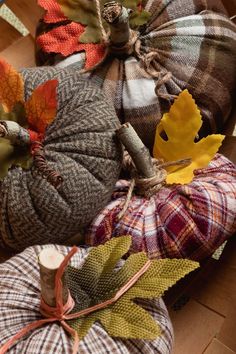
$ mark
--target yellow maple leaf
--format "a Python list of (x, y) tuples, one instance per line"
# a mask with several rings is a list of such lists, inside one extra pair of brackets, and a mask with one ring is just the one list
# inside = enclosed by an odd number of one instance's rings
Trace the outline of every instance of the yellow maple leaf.
[[(225, 136), (220, 134), (213, 134), (206, 137), (197, 142), (194, 141), (202, 125), (202, 119), (201, 114), (196, 104), (188, 90), (184, 90), (175, 101), (171, 107), (169, 113), (164, 114), (157, 128), (153, 150), (153, 156), (158, 159), (162, 159), (167, 162), (170, 161), (175, 161), (180, 159), (191, 158), (191, 162), (188, 166), (180, 167), (179, 166), (167, 168), (168, 174), (166, 180), (168, 184), (175, 184), (173, 183), (185, 184), (191, 182), (194, 176), (193, 170), (206, 167), (212, 159), (220, 147)], [(168, 140), (164, 140), (161, 135), (165, 132)]]

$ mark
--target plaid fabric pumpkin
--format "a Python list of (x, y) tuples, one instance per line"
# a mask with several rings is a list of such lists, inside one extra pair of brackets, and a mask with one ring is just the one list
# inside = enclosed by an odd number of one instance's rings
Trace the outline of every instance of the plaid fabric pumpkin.
[[(236, 27), (227, 17), (221, 1), (203, 0), (149, 0), (144, 2), (144, 9), (151, 13), (151, 20), (145, 25), (140, 28), (139, 39), (141, 43), (141, 52), (145, 54), (155, 51), (157, 55), (152, 63), (159, 77), (154, 78), (145, 72), (137, 57), (131, 56), (124, 60), (113, 57), (107, 60), (91, 74), (92, 79), (101, 86), (114, 105), (121, 122), (129, 121), (134, 127), (147, 147), (152, 147), (154, 138), (155, 127), (161, 118), (164, 112), (168, 111), (171, 103), (171, 95), (178, 95), (183, 89), (187, 88), (193, 96), (203, 115), (203, 125), (199, 136), (204, 136), (208, 134), (221, 131), (232, 107), (232, 96), (235, 88), (236, 80), (234, 75), (236, 62)], [(46, 53), (43, 46), (47, 44), (42, 38), (37, 54), (38, 62), (41, 66), (46, 63), (52, 64), (63, 58), (59, 55), (54, 53)], [(62, 25), (55, 20), (53, 24), (43, 23), (39, 33), (45, 32)], [(74, 54), (69, 61), (65, 61), (64, 65), (81, 62), (82, 58), (81, 54)], [(63, 38), (58, 35), (58, 41), (63, 48)], [(156, 85), (160, 85), (157, 95), (154, 90)], [(171, 74), (168, 79), (164, 79), (167, 73)], [(95, 50), (90, 54), (94, 55)]]
[[(28, 324), (43, 318), (39, 311), (40, 301), (40, 283), (39, 268), (37, 260), (37, 256), (44, 247), (48, 247), (51, 245), (30, 247), (20, 254), (0, 265), (0, 347)], [(80, 341), (78, 354), (144, 354), (167, 354), (171, 353), (173, 342), (173, 331), (168, 312), (162, 299), (138, 301), (151, 315), (158, 323), (162, 331), (162, 335), (153, 341), (147, 340), (128, 340), (110, 337), (99, 322), (95, 322), (84, 339)], [(73, 341), (68, 334), (59, 323), (52, 323), (39, 328), (33, 331), (15, 344), (9, 351), (12, 354), (27, 354), (31, 353), (38, 354), (72, 354)], [(78, 268), (89, 251), (80, 248), (71, 260), (71, 265)], [(55, 246), (58, 251), (63, 255), (67, 255), (70, 249), (69, 247), (61, 246)]]
[(236, 168), (230, 161), (218, 153), (207, 168), (195, 171), (195, 176), (192, 182), (186, 185), (174, 185), (167, 187), (163, 187), (151, 198), (147, 199), (134, 195), (125, 214), (121, 220), (117, 222), (117, 216), (123, 207), (129, 182), (122, 180), (118, 181), (113, 195), (113, 199), (93, 221), (87, 233), (87, 245), (97, 245), (105, 242), (112, 237), (116, 237), (124, 235), (132, 235), (132, 242), (131, 253), (145, 251), (150, 258), (187, 258), (199, 261), (209, 256), (228, 238), (233, 235), (236, 230)]
[(119, 124), (114, 109), (107, 101), (103, 93), (91, 83), (68, 70), (63, 70), (52, 68), (27, 69), (22, 72), (25, 83), (25, 97), (28, 98), (36, 87), (50, 79), (57, 78), (59, 82), (57, 93), (58, 108), (55, 120), (48, 126), (43, 144), (46, 158), (48, 165), (60, 173), (63, 179), (61, 187), (57, 190), (40, 174), (33, 170), (23, 170), (17, 167), (10, 170), (0, 185), (0, 247), (8, 246), (16, 250), (21, 250), (28, 246), (56, 241), (60, 243), (66, 243), (69, 238), (79, 233), (81, 229), (89, 223), (101, 208), (105, 206), (111, 195), (115, 183), (119, 175), (121, 160), (121, 150), (120, 145), (115, 138), (115, 130)]

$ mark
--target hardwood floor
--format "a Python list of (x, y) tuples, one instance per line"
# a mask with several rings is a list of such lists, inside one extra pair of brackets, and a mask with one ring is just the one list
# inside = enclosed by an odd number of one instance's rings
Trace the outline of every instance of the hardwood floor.
[(178, 289), (173, 288), (167, 295), (166, 302), (169, 303), (169, 312), (173, 324), (175, 336), (175, 345), (173, 354), (232, 354), (236, 353), (236, 338), (235, 334), (236, 308), (236, 234), (228, 243), (219, 261), (209, 260), (196, 275), (194, 280), (182, 282), (182, 286)]
[(15, 29), (0, 17), (0, 56), (4, 58), (17, 69), (24, 67), (28, 67), (35, 66), (34, 51), (34, 45), (35, 31), (36, 25), (43, 12), (43, 11), (37, 4), (36, 0), (6, 0), (5, 3), (22, 22), (29, 31), (28, 35), (24, 37)]
[[(165, 299), (168, 305), (175, 332), (175, 341), (174, 354), (231, 354), (236, 353), (236, 332), (235, 328), (236, 322), (236, 236), (228, 244), (220, 260), (218, 261), (211, 260), (205, 264), (197, 274), (180, 283), (166, 295)], [(34, 56), (34, 40), (36, 24), (43, 11), (37, 6), (36, 0), (7, 0), (6, 3), (24, 24), (29, 31), (28, 35), (24, 37), (11, 26), (0, 18), (0, 56), (4, 58), (18, 69), (22, 67), (30, 67), (35, 65)], [(236, 0), (225, 0), (226, 5), (229, 10), (231, 16), (236, 14)], [(0, 250), (0, 262), (9, 256), (5, 252)], [(228, 148), (229, 157), (236, 158), (232, 154), (232, 149)]]

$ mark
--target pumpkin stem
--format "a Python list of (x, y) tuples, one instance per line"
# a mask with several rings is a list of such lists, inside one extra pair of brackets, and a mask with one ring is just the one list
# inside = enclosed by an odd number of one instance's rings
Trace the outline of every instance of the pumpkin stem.
[(126, 8), (120, 4), (114, 1), (112, 1), (105, 4), (102, 14), (103, 19), (107, 22), (110, 28), (110, 48), (112, 52), (116, 52), (118, 54), (130, 54), (131, 48), (133, 43), (132, 43), (133, 32), (130, 28), (129, 23), (129, 16), (132, 10)]
[[(39, 253), (38, 258), (40, 273), (41, 292), (41, 296), (44, 301), (48, 306), (52, 307), (56, 307), (55, 288), (55, 279), (57, 271), (63, 261), (65, 257), (54, 248), (45, 248)], [(63, 304), (67, 303), (68, 295), (68, 289), (65, 284), (64, 277), (62, 277), (62, 282), (63, 286), (62, 295)]]
[(130, 123), (124, 123), (116, 132), (118, 137), (127, 150), (133, 161), (136, 167), (137, 171), (139, 175), (145, 178), (152, 178), (155, 174), (155, 169), (152, 160), (151, 156), (148, 149), (145, 146)]
[(27, 129), (26, 129), (21, 126), (16, 122), (12, 121), (0, 121), (0, 137), (10, 140), (10, 142), (14, 145), (19, 145), (21, 146), (30, 145), (30, 135)]

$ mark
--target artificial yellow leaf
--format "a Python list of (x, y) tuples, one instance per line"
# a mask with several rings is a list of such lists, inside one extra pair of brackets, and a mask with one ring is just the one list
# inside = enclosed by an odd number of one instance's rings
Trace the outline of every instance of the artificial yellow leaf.
[[(194, 176), (193, 170), (203, 168), (207, 166), (217, 152), (222, 143), (224, 136), (220, 134), (213, 134), (206, 137), (197, 142), (194, 141), (202, 125), (202, 121), (201, 114), (196, 104), (188, 90), (184, 90), (178, 97), (173, 104), (169, 112), (163, 115), (162, 119), (157, 127), (153, 151), (153, 156), (158, 159), (162, 159), (165, 161), (175, 161), (180, 159), (191, 158), (191, 163), (187, 166), (181, 167), (183, 166), (167, 167), (168, 175), (166, 180), (168, 184), (175, 184), (173, 183), (185, 184), (191, 182)], [(168, 140), (164, 140), (162, 136), (164, 131)]]

